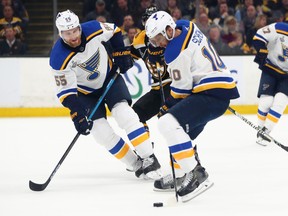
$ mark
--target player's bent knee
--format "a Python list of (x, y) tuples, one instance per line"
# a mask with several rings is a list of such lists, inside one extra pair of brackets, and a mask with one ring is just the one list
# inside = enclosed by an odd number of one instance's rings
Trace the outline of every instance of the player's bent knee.
[(159, 118), (158, 122), (158, 126), (159, 130), (162, 134), (166, 134), (171, 132), (172, 131), (179, 129), (179, 127), (181, 127), (179, 123), (175, 117), (169, 113), (168, 113)]
[(114, 131), (105, 118), (101, 118), (94, 121), (94, 125), (92, 131), (91, 129), (91, 133), (98, 144), (102, 145), (108, 149), (110, 149), (114, 147), (115, 143), (116, 143), (119, 141), (119, 137)]

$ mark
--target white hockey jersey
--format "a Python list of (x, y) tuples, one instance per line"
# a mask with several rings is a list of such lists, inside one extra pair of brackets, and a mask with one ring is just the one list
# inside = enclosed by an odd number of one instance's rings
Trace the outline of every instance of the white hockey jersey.
[(50, 66), (56, 81), (57, 89), (57, 96), (61, 102), (69, 95), (73, 94), (77, 94), (77, 91), (86, 94), (93, 92), (101, 88), (112, 67), (112, 61), (109, 57), (105, 48), (102, 42), (108, 41), (113, 35), (121, 30), (113, 24), (107, 23), (100, 23), (97, 21), (92, 21), (81, 24), (82, 32), (82, 42), (80, 46), (76, 48), (71, 48), (61, 39), (58, 40), (53, 47), (50, 56)]
[(268, 53), (265, 65), (267, 67), (278, 73), (283, 74), (287, 74), (288, 72), (288, 23), (282, 22), (278, 22), (280, 23), (273, 23), (258, 30), (256, 34), (253, 39), (255, 41), (260, 41), (264, 43), (264, 47), (268, 49)]
[(234, 99), (239, 97), (239, 95), (236, 84), (229, 71), (211, 44), (205, 36), (194, 23), (185, 20), (177, 21), (177, 28), (181, 29), (181, 34), (168, 43), (164, 54), (166, 63), (168, 64), (168, 70), (172, 79), (171, 88), (171, 96), (174, 98), (184, 98), (194, 93), (201, 93), (210, 94), (222, 98)]

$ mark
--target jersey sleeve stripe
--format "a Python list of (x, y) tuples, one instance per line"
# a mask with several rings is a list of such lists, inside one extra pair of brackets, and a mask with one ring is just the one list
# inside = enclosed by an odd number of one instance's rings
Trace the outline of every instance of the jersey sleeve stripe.
[(256, 34), (253, 38), (253, 40), (258, 40), (263, 41), (266, 45), (268, 42), (264, 37), (259, 34)]

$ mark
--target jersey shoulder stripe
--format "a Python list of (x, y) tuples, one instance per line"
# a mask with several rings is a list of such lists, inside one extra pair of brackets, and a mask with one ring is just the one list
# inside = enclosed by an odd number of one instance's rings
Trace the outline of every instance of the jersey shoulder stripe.
[(84, 23), (81, 25), (82, 29), (83, 32), (86, 37), (86, 42), (90, 41), (93, 38), (103, 33), (103, 29), (101, 27), (100, 23), (96, 21), (91, 21)]
[(275, 29), (278, 34), (282, 34), (286, 36), (288, 36), (288, 24), (283, 22), (280, 22), (275, 24)]
[(76, 53), (70, 50), (61, 43), (65, 43), (61, 40), (63, 39), (58, 39), (58, 41), (57, 41), (52, 49), (50, 56), (50, 65), (53, 69), (58, 70), (64, 70), (70, 61)]
[(175, 38), (171, 41), (170, 42), (166, 48), (164, 55), (166, 63), (168, 64), (170, 63), (178, 57), (180, 53), (188, 47), (190, 41), (193, 34), (193, 26), (194, 24), (192, 22), (184, 20), (177, 21), (177, 27), (175, 28), (180, 28), (182, 32), (181, 33), (178, 37)]
[(133, 47), (135, 47), (135, 49), (139, 49), (139, 48), (147, 46), (145, 44), (146, 31), (144, 30), (142, 31), (136, 35), (135, 36), (133, 40), (133, 44), (132, 42)]

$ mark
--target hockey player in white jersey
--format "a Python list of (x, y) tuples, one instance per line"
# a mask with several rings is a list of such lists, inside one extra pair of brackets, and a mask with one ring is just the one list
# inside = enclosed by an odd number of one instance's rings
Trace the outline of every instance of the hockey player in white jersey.
[[(150, 42), (156, 46), (165, 47), (164, 57), (168, 67), (168, 71), (172, 79), (170, 95), (161, 109), (159, 113), (159, 129), (161, 133), (166, 139), (170, 151), (173, 157), (180, 167), (186, 174), (183, 182), (177, 192), (184, 202), (190, 200), (201, 192), (209, 188), (211, 184), (208, 179), (208, 174), (203, 166), (197, 162), (193, 148), (193, 140), (201, 133), (208, 122), (219, 117), (224, 114), (229, 105), (231, 99), (237, 99), (239, 95), (236, 84), (224, 63), (208, 40), (195, 24), (186, 20), (181, 20), (175, 23), (172, 17), (167, 13), (163, 11), (158, 11), (150, 16), (146, 23), (146, 35), (150, 38)], [(165, 177), (155, 181), (159, 184), (167, 184)]]
[[(114, 156), (126, 165), (129, 170), (134, 172), (137, 177), (142, 176), (155, 179), (160, 178), (160, 165), (153, 152), (153, 149), (146, 130), (140, 122), (137, 115), (130, 106), (131, 102), (131, 97), (122, 76), (118, 76), (90, 121), (86, 119), (90, 112), (93, 108), (113, 75), (111, 71), (112, 67), (119, 67), (121, 73), (125, 73), (133, 64), (129, 51), (124, 45), (121, 31), (118, 27), (111, 23), (101, 23), (97, 21), (92, 21), (80, 24), (78, 16), (69, 10), (57, 13), (56, 24), (60, 37), (53, 47), (50, 56), (50, 65), (56, 81), (57, 91), (57, 96), (63, 105), (69, 109), (73, 121), (76, 129), (80, 134), (87, 135), (91, 132), (97, 143), (101, 144)], [(126, 131), (127, 135), (137, 154), (133, 150), (119, 135), (117, 135), (107, 121), (105, 103), (110, 110), (112, 115), (115, 119), (120, 127)], [(109, 42), (112, 48), (114, 63), (104, 46), (102, 42)]]
[[(257, 116), (258, 118), (258, 124), (260, 128), (269, 134), (277, 123), (282, 115), (288, 103), (288, 22), (278, 22), (266, 26), (258, 30), (253, 39), (253, 44), (257, 52), (254, 60), (262, 71), (259, 85), (258, 94), (259, 99)], [(258, 132), (256, 143), (257, 143), (265, 147), (270, 141), (259, 133)]]

